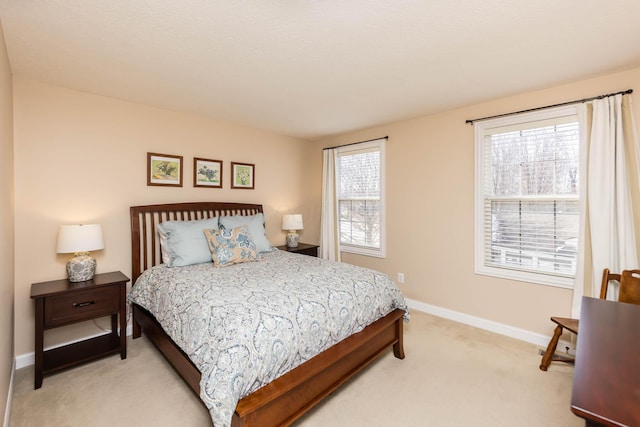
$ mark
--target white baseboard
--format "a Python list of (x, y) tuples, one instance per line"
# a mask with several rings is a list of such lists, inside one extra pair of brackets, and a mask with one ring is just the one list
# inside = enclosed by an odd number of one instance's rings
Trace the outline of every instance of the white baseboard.
[[(34, 352), (30, 352), (22, 355), (16, 356), (15, 365), (15, 369), (20, 369), (29, 366), (34, 365), (35, 361), (35, 357)], [(60, 347), (87, 339), (94, 338), (104, 334), (104, 332), (101, 332), (76, 340), (59, 344), (52, 346), (46, 348), (45, 350)], [(132, 326), (128, 324), (126, 331), (127, 336), (132, 336)]]
[[(409, 308), (468, 325), (531, 343), (546, 349), (551, 337), (546, 335), (541, 334), (493, 321), (448, 309), (433, 305), (410, 299), (406, 299)], [(558, 344), (558, 348), (575, 347), (571, 343), (561, 340)]]
[[(547, 346), (552, 336), (545, 335), (493, 321), (474, 316), (411, 299), (405, 299), (410, 309), (419, 311), (489, 331), (534, 344), (543, 348)], [(33, 352), (17, 356), (14, 365), (14, 370), (29, 366), (35, 363)], [(558, 348), (574, 348), (574, 344), (561, 340), (558, 344)], [(132, 326), (128, 324), (127, 331), (127, 336), (131, 336), (132, 332)], [(69, 344), (72, 342), (54, 346), (57, 347)], [(101, 335), (97, 334), (86, 338), (90, 338)]]
[(7, 397), (6, 401), (6, 405), (4, 415), (3, 427), (9, 427), (9, 423), (11, 414), (12, 401), (14, 385), (14, 381), (16, 368), (16, 364), (15, 359), (12, 367)]

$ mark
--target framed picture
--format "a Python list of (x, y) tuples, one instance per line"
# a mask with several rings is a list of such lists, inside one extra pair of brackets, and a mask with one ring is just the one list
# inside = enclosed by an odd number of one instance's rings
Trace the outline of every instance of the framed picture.
[(222, 188), (222, 177), (223, 161), (218, 160), (199, 158), (194, 158), (194, 187), (205, 187)]
[(175, 186), (182, 187), (182, 177), (183, 173), (182, 166), (182, 156), (171, 155), (155, 153), (147, 153), (147, 186)]
[(231, 162), (231, 189), (254, 189), (254, 183), (255, 165), (253, 164)]

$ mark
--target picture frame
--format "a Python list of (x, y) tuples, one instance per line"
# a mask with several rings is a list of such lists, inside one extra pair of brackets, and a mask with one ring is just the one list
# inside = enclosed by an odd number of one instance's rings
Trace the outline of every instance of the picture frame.
[(194, 187), (222, 188), (223, 182), (223, 163), (221, 160), (209, 159), (194, 157), (194, 168), (193, 172), (194, 178)]
[(254, 189), (255, 164), (252, 164), (235, 162), (231, 162), (231, 189)]
[(183, 178), (182, 156), (148, 152), (147, 155), (147, 186), (171, 186), (182, 187), (183, 185), (182, 176)]

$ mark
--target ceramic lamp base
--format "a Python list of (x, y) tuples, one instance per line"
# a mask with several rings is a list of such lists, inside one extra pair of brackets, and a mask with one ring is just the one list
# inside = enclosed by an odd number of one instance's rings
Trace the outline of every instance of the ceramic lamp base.
[(81, 282), (90, 280), (94, 277), (96, 268), (96, 260), (88, 255), (88, 253), (78, 253), (68, 261), (66, 266), (69, 280), (71, 282)]
[(287, 244), (288, 247), (293, 248), (298, 247), (299, 241), (299, 235), (296, 231), (291, 231), (287, 234), (286, 238)]

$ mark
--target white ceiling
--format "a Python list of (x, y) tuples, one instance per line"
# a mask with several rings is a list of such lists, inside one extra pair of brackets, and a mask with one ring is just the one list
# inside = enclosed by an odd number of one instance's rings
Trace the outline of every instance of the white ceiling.
[(0, 0), (0, 17), (13, 73), (74, 89), (225, 120), (296, 137), (314, 139), (379, 124), (455, 108), (485, 100), (640, 66), (640, 0), (422, 0)]

